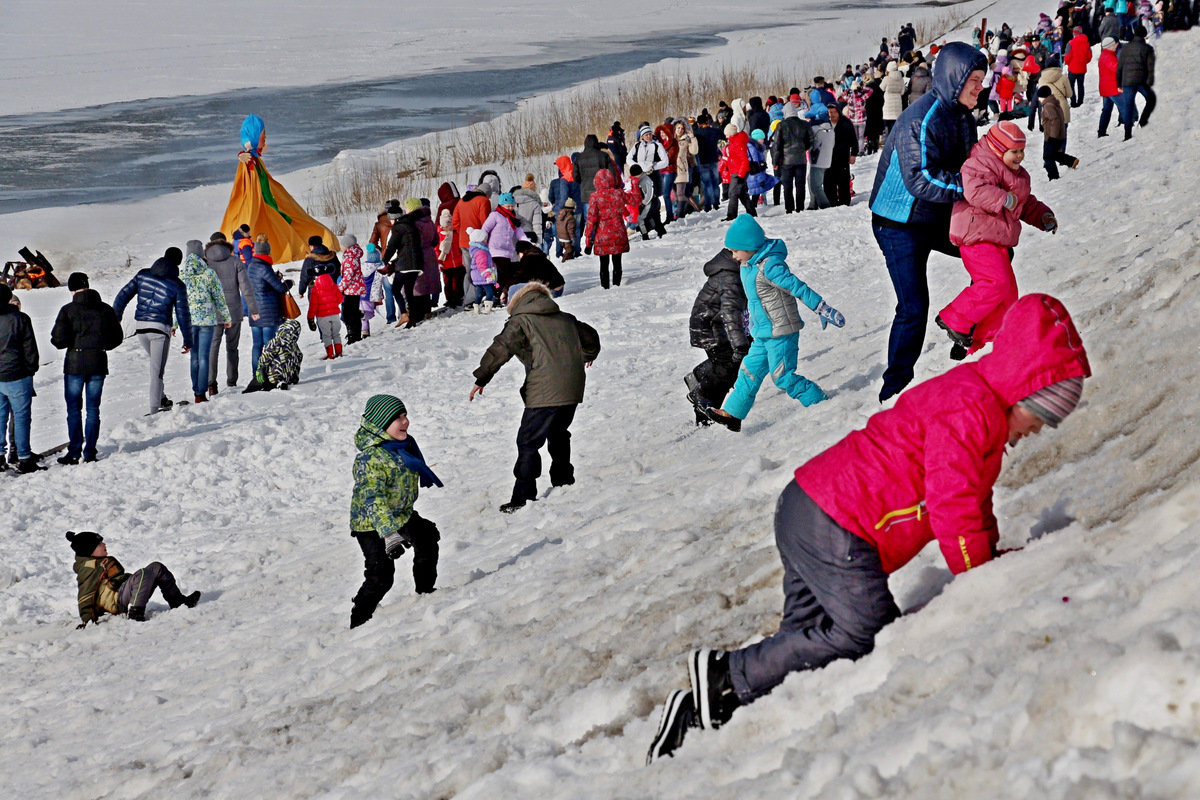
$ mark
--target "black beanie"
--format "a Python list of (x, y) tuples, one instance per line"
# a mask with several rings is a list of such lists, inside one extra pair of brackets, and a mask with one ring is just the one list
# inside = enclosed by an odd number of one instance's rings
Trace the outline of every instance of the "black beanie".
[(9, 305), (13, 295), (12, 291), (8, 285), (0, 281), (0, 306), (5, 306)]
[(164, 257), (167, 262), (174, 266), (179, 266), (183, 260), (183, 255), (181, 250), (176, 247), (168, 247), (164, 253)]
[(103, 537), (97, 533), (88, 531), (75, 533), (77, 532), (68, 531), (65, 536), (76, 555), (85, 557), (91, 555), (99, 544), (103, 541)]
[(89, 282), (88, 277), (85, 273), (79, 272), (74, 272), (69, 276), (67, 284), (69, 291), (74, 292), (83, 289), (89, 288)]

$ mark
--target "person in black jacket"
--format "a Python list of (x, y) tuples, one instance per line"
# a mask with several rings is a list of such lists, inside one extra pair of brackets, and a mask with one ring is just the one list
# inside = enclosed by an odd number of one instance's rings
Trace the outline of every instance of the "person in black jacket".
[(551, 260), (532, 242), (522, 240), (515, 243), (518, 259), (511, 265), (511, 281), (504, 289), (506, 296), (515, 295), (522, 285), (531, 281), (542, 283), (550, 289), (553, 298), (561, 297), (565, 288), (565, 279)]
[(429, 309), (425, 307), (414, 309), (414, 291), (417, 280), (424, 272), (424, 258), (420, 234), (416, 222), (420, 209), (419, 204), (417, 208), (407, 209), (401, 214), (388, 213), (394, 224), (381, 260), (388, 265), (394, 281), (394, 293), (397, 287), (403, 300), (402, 319), (410, 328), (422, 320)]
[(737, 377), (739, 367), (750, 346), (750, 338), (742, 321), (747, 308), (747, 301), (740, 277), (741, 264), (734, 259), (730, 250), (725, 247), (703, 267), (707, 279), (694, 303), (689, 321), (690, 345), (705, 350), (707, 357), (683, 378), (694, 410), (697, 425), (707, 425), (712, 421), (704, 411), (708, 408), (720, 408)]
[[(1118, 54), (1117, 84), (1121, 91), (1119, 108), (1124, 122), (1126, 141), (1132, 138), (1133, 122), (1137, 121), (1140, 127), (1145, 127), (1156, 104), (1156, 96), (1152, 89), (1154, 81), (1155, 50), (1145, 42), (1147, 31), (1140, 22), (1133, 25), (1133, 39), (1121, 48)], [(1136, 96), (1139, 92), (1146, 101), (1139, 115), (1136, 106)]]
[(620, 170), (624, 170), (628, 152), (625, 137), (625, 133), (619, 120), (614, 122), (609, 132), (607, 139), (607, 144), (610, 155)]
[(833, 206), (849, 206), (851, 202), (851, 166), (855, 161), (858, 154), (857, 136), (852, 123), (842, 115), (840, 105), (829, 105), (829, 120), (834, 129), (834, 141), (831, 165), (825, 172), (823, 185), (826, 194)]
[(324, 244), (321, 236), (315, 235), (308, 238), (309, 254), (304, 260), (301, 269), (298, 287), (298, 293), (302, 296), (306, 296), (309, 289), (318, 276), (322, 274), (329, 274), (336, 284), (340, 278), (340, 262), (335, 254), (328, 249)]
[[(73, 300), (60, 309), (51, 334), (52, 346), (67, 351), (64, 362), (64, 393), (66, 402), (69, 442), (66, 454), (58, 459), (59, 464), (78, 464), (81, 454), (85, 462), (97, 461), (96, 445), (100, 426), (100, 407), (104, 381), (108, 371), (107, 351), (117, 348), (123, 341), (123, 329), (113, 309), (101, 300), (100, 295), (89, 287), (88, 276), (80, 271), (70, 275), (67, 284)], [(82, 407), (86, 391), (86, 429), (82, 420)]]
[(751, 133), (755, 130), (761, 130), (767, 135), (770, 131), (770, 116), (763, 106), (763, 99), (757, 95), (749, 99), (750, 110), (746, 114), (746, 129), (747, 133)]
[(27, 315), (11, 304), (13, 290), (0, 281), (0, 454), (6, 450), (7, 422), (11, 410), (14, 420), (13, 436), (18, 457), (17, 470), (22, 473), (34, 472), (40, 468), (30, 446), (31, 404), (34, 395), (33, 376), (39, 368), (39, 355), (31, 321)]
[[(581, 235), (587, 216), (587, 208), (591, 195), (595, 189), (594, 178), (597, 173), (603, 170), (610, 170), (620, 185), (620, 174), (610, 154), (601, 147), (598, 137), (594, 134), (588, 134), (585, 139), (582, 151), (572, 156), (575, 182), (579, 185), (581, 200), (576, 209), (577, 230)], [(579, 240), (574, 243), (577, 254), (581, 251)]]
[(789, 104), (784, 110), (784, 118), (777, 128), (771, 143), (771, 154), (776, 174), (783, 186), (785, 214), (803, 210), (805, 201), (805, 188), (807, 151), (813, 146), (814, 140), (810, 124), (800, 117), (794, 105)]

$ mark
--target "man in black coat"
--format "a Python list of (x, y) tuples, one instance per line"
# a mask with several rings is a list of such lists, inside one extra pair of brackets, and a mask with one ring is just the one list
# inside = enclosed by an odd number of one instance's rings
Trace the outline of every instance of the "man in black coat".
[[(1121, 92), (1119, 109), (1125, 125), (1125, 140), (1131, 139), (1134, 120), (1143, 128), (1148, 124), (1150, 116), (1156, 105), (1156, 96), (1152, 89), (1154, 81), (1155, 49), (1146, 43), (1147, 31), (1140, 22), (1133, 25), (1133, 40), (1124, 45), (1119, 52), (1116, 79)], [(1144, 108), (1138, 113), (1135, 100), (1139, 92), (1145, 100)]]
[(796, 109), (793, 105), (784, 111), (785, 117), (777, 128), (771, 143), (771, 154), (776, 174), (783, 187), (785, 214), (803, 210), (805, 201), (805, 188), (807, 153), (814, 143), (814, 139), (811, 127), (807, 121), (799, 117)]
[[(587, 213), (587, 205), (595, 189), (594, 178), (597, 173), (603, 170), (610, 170), (617, 179), (619, 186), (620, 174), (609, 153), (602, 149), (598, 137), (594, 134), (587, 134), (582, 151), (573, 156), (574, 166), (574, 177), (580, 188), (581, 202), (577, 208), (577, 217), (581, 220), (576, 229), (582, 232)], [(581, 252), (576, 241), (576, 252)]]
[(6, 450), (7, 422), (11, 410), (14, 420), (14, 435), (19, 473), (35, 472), (39, 467), (30, 446), (31, 403), (34, 393), (32, 377), (39, 368), (39, 356), (31, 320), (12, 303), (12, 290), (0, 281), (0, 454)]
[[(113, 309), (102, 301), (98, 293), (90, 288), (87, 275), (77, 271), (69, 277), (67, 285), (72, 294), (72, 301), (61, 308), (52, 330), (51, 342), (55, 348), (67, 350), (64, 362), (64, 393), (66, 401), (69, 442), (66, 454), (58, 459), (60, 464), (78, 464), (81, 454), (85, 462), (97, 461), (96, 445), (100, 426), (100, 407), (104, 381), (108, 371), (107, 351), (117, 348), (123, 341), (123, 329)], [(87, 427), (82, 422), (82, 407), (86, 392)]]
[(750, 342), (743, 320), (747, 307), (747, 301), (740, 277), (741, 264), (734, 259), (730, 250), (725, 247), (703, 267), (707, 280), (695, 300), (689, 321), (690, 345), (706, 350), (707, 358), (686, 375), (684, 381), (688, 389), (688, 399), (694, 405), (696, 425), (707, 425), (712, 421), (705, 412), (706, 407), (720, 408), (736, 380), (741, 361), (749, 350)]
[(848, 207), (851, 203), (851, 166), (855, 161), (858, 154), (857, 136), (852, 123), (841, 112), (841, 108), (835, 104), (829, 106), (829, 119), (834, 131), (834, 142), (831, 165), (825, 172), (824, 181), (824, 190), (833, 206), (843, 205)]

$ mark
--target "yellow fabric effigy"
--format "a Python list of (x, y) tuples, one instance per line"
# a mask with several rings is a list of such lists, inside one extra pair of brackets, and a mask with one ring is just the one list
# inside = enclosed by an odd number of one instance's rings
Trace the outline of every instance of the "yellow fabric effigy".
[(332, 252), (340, 249), (337, 237), (324, 225), (311, 217), (270, 174), (261, 160), (260, 153), (265, 150), (265, 126), (259, 118), (251, 114), (242, 125), (243, 150), (239, 155), (239, 162), (229, 201), (220, 228), (232, 242), (233, 231), (243, 224), (249, 224), (252, 238), (260, 234), (267, 234), (275, 264), (305, 259), (309, 251), (307, 239), (318, 234)]

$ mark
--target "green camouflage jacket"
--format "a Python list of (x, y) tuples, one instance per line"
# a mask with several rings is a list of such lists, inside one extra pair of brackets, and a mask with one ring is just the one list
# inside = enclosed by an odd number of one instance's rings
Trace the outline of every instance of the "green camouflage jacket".
[(383, 430), (369, 423), (363, 423), (355, 435), (355, 445), (359, 452), (354, 461), (353, 468), (354, 485), (351, 503), (350, 526), (352, 532), (376, 531), (381, 537), (401, 529), (410, 519), (419, 490), (418, 473), (406, 467), (401, 459), (379, 446), (390, 438)]

